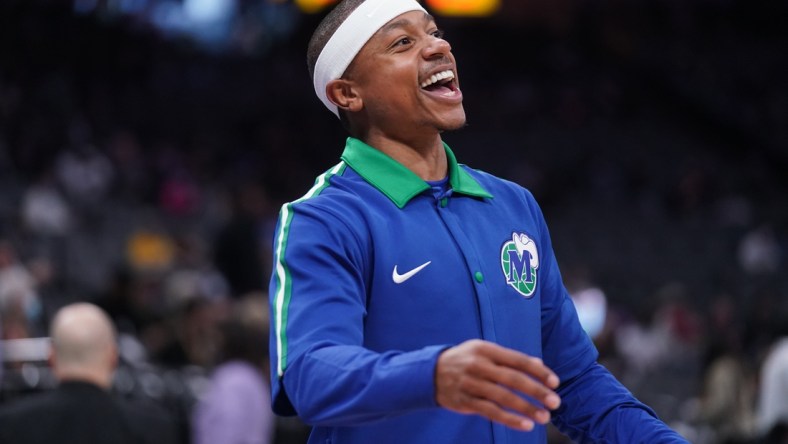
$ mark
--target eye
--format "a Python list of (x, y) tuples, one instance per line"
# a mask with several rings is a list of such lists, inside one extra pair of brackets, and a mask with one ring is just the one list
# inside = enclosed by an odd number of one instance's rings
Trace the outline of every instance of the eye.
[(440, 39), (444, 39), (445, 34), (443, 30), (439, 29), (434, 29), (430, 34), (434, 37)]
[(412, 40), (408, 37), (402, 37), (394, 43), (393, 47), (402, 46), (406, 46), (411, 44), (412, 42)]

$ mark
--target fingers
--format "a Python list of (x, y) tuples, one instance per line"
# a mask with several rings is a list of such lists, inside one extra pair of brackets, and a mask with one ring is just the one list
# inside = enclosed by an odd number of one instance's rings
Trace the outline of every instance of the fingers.
[(546, 386), (552, 389), (556, 389), (560, 383), (559, 379), (552, 370), (547, 367), (540, 358), (532, 357), (498, 345), (490, 342), (479, 341), (478, 349), (482, 352), (497, 364), (523, 372), (538, 380)]
[(466, 389), (467, 393), (479, 399), (483, 399), (491, 401), (496, 405), (501, 412), (506, 412), (508, 415), (497, 415), (503, 418), (512, 415), (518, 416), (521, 421), (527, 417), (541, 424), (547, 424), (550, 420), (551, 416), (548, 410), (542, 408), (527, 401), (512, 391), (497, 384), (483, 380), (477, 379), (469, 379)]
[[(484, 380), (507, 387), (512, 390), (500, 389), (509, 393), (513, 391), (525, 394), (540, 402), (547, 408), (553, 410), (560, 406), (560, 399), (556, 393), (536, 379), (526, 374), (500, 365), (493, 364), (489, 365), (482, 365), (469, 369), (474, 375)], [(507, 403), (506, 406), (522, 412), (528, 415), (528, 412), (523, 411), (515, 405), (511, 405)], [(519, 396), (512, 394), (513, 397), (522, 400)]]
[(475, 351), (488, 358), (495, 365), (488, 365), (486, 361), (482, 360), (475, 365), (469, 367), (469, 371), (476, 372), (477, 376), (502, 384), (514, 390), (534, 398), (550, 409), (557, 409), (560, 405), (560, 397), (552, 390), (559, 386), (559, 379), (552, 370), (547, 367), (540, 358), (532, 357), (513, 350), (502, 347), (496, 344), (484, 341), (468, 341)]
[(470, 401), (472, 411), (494, 422), (500, 423), (511, 428), (524, 431), (532, 431), (535, 425), (533, 421), (529, 419), (504, 410), (494, 403), (480, 398), (476, 398)]
[(532, 430), (536, 423), (547, 424), (551, 417), (549, 410), (560, 407), (560, 399), (553, 389), (558, 388), (559, 378), (539, 359), (481, 340), (472, 340), (446, 350), (439, 357), (436, 369), (436, 399), (439, 405), (458, 412), (478, 414), (491, 420), (519, 430)]
[(492, 421), (497, 422), (516, 429), (525, 431), (529, 431), (533, 429), (535, 424), (533, 419), (526, 417), (512, 411), (508, 411), (499, 404), (482, 396), (476, 396), (469, 394), (473, 392), (481, 393), (486, 390), (474, 390), (471, 388), (467, 393), (463, 393), (455, 397), (450, 404), (439, 401), (439, 404), (449, 409), (459, 413), (480, 415)]

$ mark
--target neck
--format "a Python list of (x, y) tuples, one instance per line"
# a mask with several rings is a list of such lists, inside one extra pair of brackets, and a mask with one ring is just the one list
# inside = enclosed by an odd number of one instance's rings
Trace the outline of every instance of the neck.
[(65, 382), (74, 381), (91, 383), (100, 387), (105, 390), (109, 390), (112, 384), (112, 372), (92, 369), (55, 369), (55, 377), (61, 382)]
[(440, 180), (446, 177), (448, 173), (447, 159), (440, 133), (436, 133), (432, 136), (414, 140), (403, 140), (392, 138), (380, 133), (371, 132), (361, 139), (369, 145), (383, 152), (409, 169), (422, 179), (431, 181)]

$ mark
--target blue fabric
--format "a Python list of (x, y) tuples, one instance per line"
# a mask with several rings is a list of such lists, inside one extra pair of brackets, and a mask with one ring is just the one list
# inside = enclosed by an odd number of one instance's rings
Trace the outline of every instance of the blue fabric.
[[(597, 351), (577, 320), (575, 309), (564, 287), (541, 211), (530, 193), (518, 185), (460, 165), (466, 186), (483, 188), (493, 198), (457, 193), (436, 194), (427, 186), (401, 207), (384, 191), (350, 167), (337, 168), (319, 193), (286, 207), (293, 219), (281, 218), (277, 233), (287, 224), (281, 255), (282, 273), (271, 278), (271, 296), (286, 286), (291, 296), (283, 306), (272, 305), (272, 319), (281, 321), (284, 339), (277, 345), (276, 330), (272, 336), (272, 394), (275, 413), (299, 416), (314, 427), (309, 443), (502, 443), (546, 443), (546, 429), (539, 425), (532, 433), (519, 432), (471, 415), (460, 415), (441, 408), (435, 402), (434, 371), (437, 357), (445, 348), (479, 337), (542, 359), (563, 381), (560, 393), (564, 402), (554, 423), (581, 442), (639, 442), (635, 437), (653, 437), (650, 443), (686, 443), (657, 419), (607, 372), (596, 364)], [(535, 244), (535, 254), (506, 250), (518, 235), (524, 235)], [(429, 263), (402, 283), (394, 282), (394, 269), (401, 275)], [(511, 283), (535, 270), (534, 278), (516, 290)], [(278, 377), (276, 363), (286, 348), (284, 373)]]
[(433, 196), (438, 200), (444, 197), (449, 197), (451, 190), (449, 186), (449, 177), (447, 176), (441, 180), (433, 181), (425, 181), (430, 187), (432, 191)]

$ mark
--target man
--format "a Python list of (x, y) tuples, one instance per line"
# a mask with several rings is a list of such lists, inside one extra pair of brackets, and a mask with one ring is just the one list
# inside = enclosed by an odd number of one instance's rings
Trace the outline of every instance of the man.
[(309, 443), (544, 443), (549, 420), (578, 442), (655, 443), (685, 443), (598, 364), (596, 348), (582, 330), (561, 279), (542, 214), (530, 193), (517, 185), (458, 164), (451, 150), (442, 141), (441, 132), (463, 127), (465, 119), (456, 61), (431, 16), (414, 0), (344, 0), (325, 18), (310, 41), (308, 62), (318, 97), (351, 132), (340, 163), (321, 176), (305, 196), (282, 207), (275, 243), (275, 269), (272, 278), (272, 391), (274, 411), (286, 415), (296, 414), (314, 426)]
[(270, 392), (268, 385), (268, 345), (266, 338), (269, 322), (266, 296), (254, 293), (235, 303), (229, 317), (220, 327), (221, 336), (218, 365), (213, 372), (210, 385), (193, 410), (192, 423), (192, 444), (269, 444), (273, 442), (275, 419), (269, 404)]
[(788, 333), (777, 339), (765, 358), (760, 371), (760, 383), (758, 399), (757, 420), (758, 433), (763, 436), (766, 443), (783, 443), (788, 442)]
[(86, 303), (78, 303), (61, 308), (53, 320), (50, 333), (52, 345), (50, 364), (59, 385), (54, 391), (22, 399), (0, 409), (0, 443), (41, 444), (47, 443), (70, 444), (143, 444), (168, 444), (177, 442), (175, 424), (168, 420), (166, 412), (151, 405), (144, 406), (116, 400), (108, 393), (118, 358), (114, 329), (107, 315), (96, 306)]

